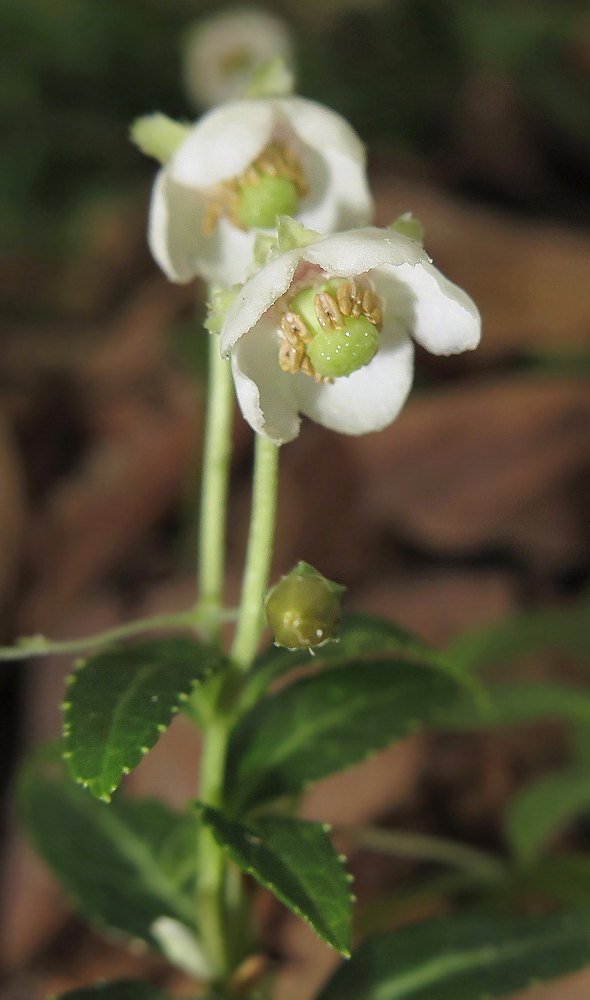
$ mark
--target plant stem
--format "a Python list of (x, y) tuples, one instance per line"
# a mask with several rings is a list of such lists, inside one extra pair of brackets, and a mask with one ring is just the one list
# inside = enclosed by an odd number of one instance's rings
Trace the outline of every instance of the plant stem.
[(267, 439), (257, 434), (255, 444), (255, 454), (252, 496), (252, 509), (239, 616), (230, 656), (239, 669), (244, 671), (248, 669), (256, 652), (262, 626), (263, 598), (268, 582), (274, 534), (278, 477), (278, 464), (279, 448)]
[[(210, 828), (201, 822), (199, 826), (198, 846), (197, 915), (201, 939), (211, 967), (214, 980), (223, 980), (231, 970), (229, 966), (229, 945), (226, 936), (226, 918), (224, 902), (226, 859), (223, 850), (215, 840)], [(229, 719), (218, 716), (212, 719), (204, 732), (201, 759), (199, 796), (202, 803), (218, 808), (221, 803), (226, 751), (229, 732)]]
[[(140, 619), (85, 637), (68, 640), (50, 640), (41, 635), (21, 638), (14, 646), (0, 647), (0, 660), (17, 660), (46, 655), (72, 653), (95, 647), (109, 644), (132, 635), (157, 629), (175, 628), (179, 626), (194, 626), (199, 624), (202, 616), (201, 608), (192, 608), (185, 611), (162, 614)], [(230, 620), (235, 617), (235, 612), (229, 611), (217, 613), (220, 619)]]
[(381, 853), (432, 861), (454, 865), (469, 871), (483, 878), (497, 878), (505, 871), (501, 860), (470, 846), (432, 836), (415, 833), (394, 831), (351, 824), (334, 826), (334, 832), (346, 836), (356, 846)]
[(229, 362), (220, 356), (218, 336), (209, 334), (209, 384), (202, 469), (201, 501), (198, 544), (198, 602), (194, 610), (202, 617), (207, 639), (219, 639), (220, 625), (218, 613), (223, 601), (224, 566), (227, 498), (231, 445), (231, 427), (233, 407), (232, 379)]
[[(236, 671), (247, 670), (255, 654), (261, 630), (263, 594), (267, 584), (274, 532), (277, 484), (278, 448), (260, 435), (256, 437), (251, 519), (242, 591), (242, 599), (235, 637), (230, 656), (231, 662), (219, 691), (204, 731), (201, 764), (200, 801), (217, 808), (221, 805), (227, 743), (231, 726), (236, 676)], [(207, 827), (201, 823), (198, 848), (199, 853), (197, 893), (198, 920), (202, 940), (212, 967), (213, 980), (222, 981), (231, 971), (231, 943), (227, 938), (229, 916), (226, 895), (227, 865), (224, 853)]]

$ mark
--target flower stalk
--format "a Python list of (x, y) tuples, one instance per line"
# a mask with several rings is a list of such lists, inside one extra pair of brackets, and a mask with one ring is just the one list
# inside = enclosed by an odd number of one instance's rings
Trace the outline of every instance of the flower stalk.
[(278, 473), (279, 448), (273, 443), (260, 435), (256, 435), (251, 518), (239, 616), (230, 656), (234, 664), (242, 671), (248, 670), (256, 652), (263, 624), (263, 598), (268, 582), (275, 526)]
[(221, 625), (218, 617), (223, 601), (224, 563), (225, 557), (226, 515), (231, 444), (231, 426), (233, 406), (233, 389), (229, 364), (220, 356), (217, 336), (209, 334), (209, 383), (202, 471), (202, 485), (198, 545), (198, 601), (194, 611), (200, 615), (207, 638), (219, 640)]

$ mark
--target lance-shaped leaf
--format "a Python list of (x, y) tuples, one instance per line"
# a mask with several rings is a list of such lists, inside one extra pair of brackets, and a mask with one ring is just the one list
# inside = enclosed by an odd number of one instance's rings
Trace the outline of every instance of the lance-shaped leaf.
[(88, 787), (95, 797), (108, 801), (123, 776), (135, 767), (169, 725), (173, 717), (188, 699), (195, 685), (207, 679), (222, 662), (220, 653), (187, 637), (177, 636), (147, 641), (103, 652), (80, 664), (68, 680), (68, 689), (64, 705), (64, 725), (65, 755), (73, 778)]
[(149, 928), (160, 916), (168, 916), (192, 926), (194, 918), (193, 894), (190, 888), (192, 877), (188, 852), (190, 833), (193, 846), (196, 839), (194, 819), (173, 812), (158, 801), (117, 798), (108, 806), (94, 799), (61, 773), (56, 764), (40, 768), (30, 764), (24, 771), (18, 789), (19, 813), (33, 846), (64, 887), (76, 908), (93, 921), (154, 942)]
[(587, 661), (590, 650), (590, 602), (587, 596), (584, 601), (572, 608), (561, 611), (547, 609), (511, 616), (497, 623), (478, 628), (459, 637), (444, 651), (444, 655), (459, 668), (465, 670), (480, 670), (490, 664), (509, 661), (540, 649), (557, 649), (582, 654)]
[[(404, 655), (412, 654), (424, 661), (438, 661), (440, 654), (402, 626), (388, 619), (359, 612), (347, 612), (343, 618), (338, 640), (316, 649), (316, 662), (342, 663), (353, 658), (357, 659), (362, 655), (367, 656), (395, 651)], [(253, 665), (251, 674), (243, 695), (243, 703), (249, 706), (260, 696), (272, 680), (286, 673), (300, 664), (310, 662), (309, 650), (291, 650), (271, 645), (258, 656)]]
[(564, 717), (573, 722), (585, 725), (590, 724), (590, 689), (571, 684), (549, 681), (531, 681), (523, 680), (507, 683), (499, 683), (486, 690), (486, 699), (478, 701), (468, 697), (462, 698), (445, 713), (441, 721), (445, 729), (457, 729), (488, 728), (527, 723), (542, 718), (555, 718)]
[(279, 797), (300, 792), (307, 784), (361, 761), (393, 741), (436, 721), (440, 712), (457, 698), (460, 684), (441, 670), (421, 663), (388, 658), (374, 661), (354, 660), (295, 681), (275, 694), (262, 698), (236, 726), (231, 736), (226, 777), (226, 806), (231, 810), (242, 811)]
[(100, 982), (92, 986), (75, 989), (60, 995), (56, 1000), (167, 1000), (168, 995), (152, 984), (141, 980), (121, 979), (108, 982)]
[(590, 960), (590, 909), (583, 909), (569, 915), (540, 918), (486, 919), (474, 916), (444, 917), (419, 923), (367, 939), (354, 954), (350, 962), (340, 967), (317, 996), (316, 1000), (457, 1000), (489, 1000), (578, 969)]
[(523, 861), (530, 862), (537, 859), (551, 839), (561, 830), (567, 826), (579, 815), (590, 812), (590, 773), (564, 770), (541, 777), (523, 788), (512, 798), (508, 806), (505, 825), (507, 837), (516, 856)]
[(265, 816), (247, 825), (232, 820), (219, 811), (208, 806), (200, 806), (203, 821), (210, 826), (217, 842), (225, 849), (236, 864), (252, 876), (294, 912), (310, 924), (319, 937), (345, 956), (349, 955), (352, 901), (349, 876), (331, 843), (326, 826), (319, 823), (274, 815)]

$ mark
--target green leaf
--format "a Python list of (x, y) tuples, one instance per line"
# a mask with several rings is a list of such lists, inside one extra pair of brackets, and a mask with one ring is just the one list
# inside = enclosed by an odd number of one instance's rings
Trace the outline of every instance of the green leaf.
[(231, 735), (226, 772), (225, 801), (231, 811), (243, 811), (279, 797), (300, 792), (307, 784), (366, 759), (372, 753), (428, 724), (435, 723), (440, 711), (457, 699), (457, 682), (440, 670), (420, 663), (389, 658), (375, 661), (354, 660), (297, 680), (277, 693), (263, 698), (238, 723)]
[(150, 983), (144, 981), (128, 979), (121, 979), (109, 982), (100, 982), (92, 986), (71, 990), (61, 994), (58, 1000), (166, 1000), (168, 995)]
[(520, 860), (530, 862), (538, 858), (550, 840), (561, 830), (566, 827), (579, 815), (590, 811), (590, 774), (563, 770), (535, 780), (515, 795), (509, 803), (505, 821), (505, 830), (512, 849)]
[(414, 654), (422, 660), (438, 662), (438, 653), (412, 633), (396, 623), (387, 619), (359, 612), (352, 612), (344, 614), (338, 641), (329, 643), (317, 650), (313, 662), (307, 649), (292, 651), (271, 645), (257, 657), (253, 665), (251, 676), (243, 695), (243, 704), (250, 707), (273, 680), (302, 664), (343, 663), (352, 658), (357, 658), (362, 654), (369, 655), (391, 652), (401, 652), (405, 655)]
[(192, 833), (192, 844), (196, 839), (194, 819), (174, 812), (155, 800), (128, 799), (118, 796), (109, 806), (94, 799), (61, 773), (57, 764), (39, 768), (31, 763), (23, 771), (18, 790), (18, 806), (21, 819), (36, 850), (61, 883), (76, 907), (89, 918), (107, 926), (153, 942), (149, 927), (160, 916), (169, 916), (193, 926), (194, 909), (190, 887), (185, 891), (184, 885), (193, 881), (187, 856), (179, 853), (174, 868), (170, 858), (170, 845), (188, 844), (188, 828)]
[(579, 906), (590, 907), (590, 859), (589, 855), (569, 854), (567, 856), (547, 857), (530, 866), (513, 870), (512, 879), (519, 893), (533, 891), (537, 899), (540, 891), (553, 900), (571, 909)]
[(586, 600), (576, 607), (563, 611), (541, 611), (513, 616), (491, 626), (486, 626), (461, 636), (444, 651), (445, 658), (462, 671), (481, 669), (490, 664), (513, 660), (536, 650), (551, 648), (590, 655), (590, 601)]
[(541, 918), (485, 919), (474, 916), (443, 917), (419, 923), (367, 939), (354, 954), (350, 962), (340, 967), (320, 992), (315, 1000), (461, 1000), (488, 1000), (573, 971), (590, 961), (590, 910), (584, 909), (571, 914)]
[(559, 682), (529, 681), (518, 681), (509, 683), (500, 683), (486, 689), (486, 702), (479, 702), (463, 697), (444, 714), (444, 727), (454, 729), (486, 728), (526, 723), (540, 718), (565, 717), (571, 721), (586, 724), (590, 723), (590, 690)]
[(288, 817), (270, 815), (261, 817), (247, 825), (232, 820), (219, 811), (208, 806), (200, 806), (203, 821), (210, 826), (218, 843), (225, 848), (234, 862), (272, 892), (289, 908), (312, 926), (319, 937), (345, 956), (349, 955), (352, 902), (349, 877), (328, 836), (326, 825)]
[(173, 717), (188, 699), (195, 685), (209, 677), (221, 664), (220, 653), (187, 637), (177, 636), (147, 641), (103, 652), (80, 664), (68, 680), (64, 721), (65, 755), (73, 778), (90, 789), (93, 795), (107, 802), (123, 776), (135, 767), (169, 725)]

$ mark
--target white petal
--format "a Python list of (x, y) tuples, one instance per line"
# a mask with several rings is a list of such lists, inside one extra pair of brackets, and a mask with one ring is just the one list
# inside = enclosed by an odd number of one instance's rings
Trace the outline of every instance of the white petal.
[(176, 183), (171, 177), (168, 168), (159, 171), (153, 187), (148, 228), (148, 242), (154, 258), (170, 280), (184, 284), (197, 276), (226, 287), (244, 281), (251, 264), (255, 232), (244, 232), (225, 219), (221, 219), (210, 237), (203, 234), (203, 220), (206, 209), (206, 199), (198, 192)]
[(299, 97), (276, 100), (276, 106), (286, 118), (301, 144), (295, 151), (301, 160), (309, 186), (309, 195), (302, 200), (297, 217), (306, 227), (327, 233), (368, 224), (373, 214), (373, 203), (366, 175), (364, 146), (354, 130), (347, 121), (335, 112), (315, 102)]
[(287, 119), (301, 140), (321, 152), (332, 149), (364, 165), (365, 161), (365, 150), (362, 142), (353, 128), (341, 115), (319, 103), (302, 97), (295, 96), (276, 100), (276, 105)]
[(387, 426), (397, 417), (410, 391), (413, 375), (413, 344), (405, 335), (400, 327), (395, 327), (382, 334), (380, 348), (370, 363), (348, 375), (337, 379), (331, 384), (319, 385), (305, 375), (290, 376), (297, 380), (297, 393), (299, 410), (313, 420), (332, 430), (351, 435), (360, 435), (380, 430)]
[(257, 323), (260, 318), (289, 287), (302, 252), (297, 248), (270, 261), (245, 284), (236, 297), (225, 318), (220, 335), (220, 348), (223, 356), (227, 356), (238, 340)]
[(398, 317), (404, 320), (413, 337), (430, 352), (440, 355), (447, 355), (473, 349), (478, 345), (481, 334), (481, 319), (476, 305), (467, 293), (445, 277), (428, 261), (423, 261), (416, 265), (404, 264), (397, 267), (385, 266), (380, 269), (380, 275), (375, 277), (376, 286), (384, 300), (398, 298)]
[(387, 263), (397, 266), (403, 264), (415, 264), (421, 261), (427, 262), (428, 258), (422, 249), (412, 240), (392, 230), (367, 227), (327, 236), (303, 249), (300, 255), (305, 259), (322, 267), (325, 271), (338, 275), (358, 275)]
[(254, 430), (278, 444), (290, 441), (298, 435), (300, 426), (297, 401), (297, 381), (308, 376), (294, 375), (281, 371), (278, 362), (278, 346), (274, 322), (263, 319), (245, 336), (238, 341), (231, 355), (232, 370), (236, 393), (243, 416)]
[(275, 115), (273, 104), (270, 100), (245, 99), (232, 101), (208, 112), (196, 123), (191, 132), (172, 157), (169, 165), (172, 176), (178, 182), (188, 187), (204, 189), (210, 188), (220, 181), (237, 176), (257, 157), (269, 140), (272, 132)]
[(171, 179), (168, 169), (164, 168), (158, 172), (153, 186), (150, 207), (148, 227), (148, 240), (151, 251), (156, 261), (170, 280), (179, 283), (189, 282), (198, 272), (197, 262), (202, 242), (202, 225), (206, 204), (197, 192), (183, 188)]

